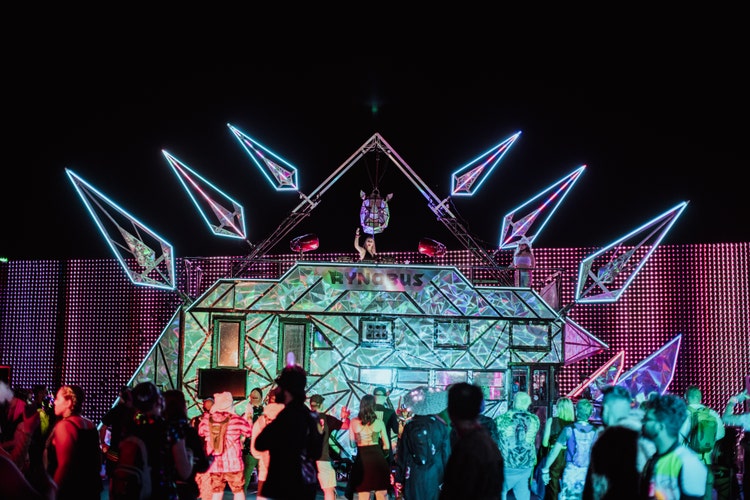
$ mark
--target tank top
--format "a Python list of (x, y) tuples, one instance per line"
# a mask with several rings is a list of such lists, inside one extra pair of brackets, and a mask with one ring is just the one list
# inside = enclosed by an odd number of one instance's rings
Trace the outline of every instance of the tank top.
[(355, 433), (357, 446), (363, 446), (378, 445), (380, 440), (379, 436), (380, 432), (378, 431), (373, 431), (371, 426), (363, 426), (362, 430)]
[[(62, 420), (55, 425), (60, 426), (75, 426), (77, 435), (71, 460), (73, 466), (68, 469), (69, 473), (59, 484), (56, 498), (60, 500), (67, 499), (98, 499), (102, 490), (102, 483), (100, 475), (100, 471), (102, 460), (99, 442), (99, 433), (95, 426), (88, 428), (82, 428), (81, 417), (73, 416)], [(58, 465), (56, 451), (52, 438), (56, 432), (71, 432), (69, 428), (64, 431), (60, 429), (54, 429), (47, 442), (47, 470), (49, 475), (53, 477)]]

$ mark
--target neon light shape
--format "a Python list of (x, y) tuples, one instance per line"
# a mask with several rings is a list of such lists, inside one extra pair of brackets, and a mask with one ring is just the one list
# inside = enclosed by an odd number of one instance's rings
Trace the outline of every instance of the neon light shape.
[(274, 189), (278, 191), (298, 191), (297, 169), (292, 165), (235, 127), (230, 124), (227, 124), (230, 129), (248, 154), (253, 162), (263, 174)]
[(390, 217), (388, 202), (393, 196), (393, 193), (389, 193), (385, 198), (381, 197), (378, 189), (374, 189), (368, 197), (364, 191), (360, 191), (360, 198), (363, 200), (360, 211), (360, 220), (364, 232), (372, 235), (380, 233), (388, 226)]
[[(174, 290), (176, 286), (172, 245), (152, 231), (89, 184), (71, 170), (66, 168), (66, 172), (100, 231), (105, 238), (113, 253), (133, 284), (168, 290)], [(133, 259), (137, 266), (130, 267), (124, 259)], [(117, 243), (111, 234), (118, 235), (121, 242)], [(126, 229), (125, 224), (130, 224), (130, 230)], [(153, 248), (159, 248), (161, 252), (157, 253)]]
[[(564, 177), (507, 214), (503, 219), (500, 234), (499, 250), (515, 248), (521, 239), (526, 238), (531, 245), (541, 232), (584, 171), (587, 165), (583, 165)], [(535, 234), (528, 234), (535, 223), (539, 222), (541, 216), (546, 213), (546, 215), (541, 221)], [(525, 213), (527, 209), (531, 211), (514, 221), (513, 219), (516, 213), (521, 212)], [(537, 207), (536, 203), (540, 198), (544, 198)], [(527, 208), (533, 204), (533, 209)]]
[(625, 351), (621, 351), (598, 369), (589, 377), (567, 395), (570, 398), (578, 398), (588, 388), (590, 392), (589, 400), (596, 401), (602, 397), (602, 389), (608, 385), (614, 385), (620, 377), (624, 367), (624, 357)]
[[(575, 303), (601, 303), (617, 301), (658, 246), (664, 237), (687, 206), (687, 202), (682, 202), (621, 238), (586, 258), (581, 262), (575, 296)], [(634, 258), (635, 252), (650, 245), (640, 259)], [(626, 250), (627, 245), (633, 247)]]
[[(243, 207), (208, 181), (175, 157), (162, 149), (163, 154), (185, 190), (188, 194), (207, 225), (215, 235), (225, 237), (246, 239), (246, 233), (244, 211)], [(213, 224), (209, 219), (209, 214), (213, 215), (217, 222)], [(230, 204), (232, 208), (226, 208)]]
[(667, 390), (673, 379), (677, 359), (680, 349), (682, 334), (679, 334), (660, 349), (646, 358), (617, 380), (616, 385), (625, 387), (636, 401), (641, 402), (646, 400), (651, 393), (656, 392), (663, 395)]
[(565, 318), (564, 333), (565, 340), (564, 347), (564, 365), (567, 366), (580, 360), (590, 357), (610, 347), (595, 337), (574, 321), (568, 317)]
[(471, 196), (477, 191), (517, 139), (522, 132), (518, 132), (452, 173), (451, 178), (451, 196)]

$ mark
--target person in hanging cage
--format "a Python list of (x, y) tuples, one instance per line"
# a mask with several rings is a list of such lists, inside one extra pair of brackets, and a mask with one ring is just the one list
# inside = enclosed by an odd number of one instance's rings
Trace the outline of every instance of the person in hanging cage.
[(360, 261), (369, 262), (374, 262), (378, 260), (378, 256), (376, 248), (374, 236), (370, 235), (367, 236), (364, 241), (364, 246), (360, 246), (360, 228), (358, 227), (355, 232), (354, 245), (355, 248), (358, 252)]

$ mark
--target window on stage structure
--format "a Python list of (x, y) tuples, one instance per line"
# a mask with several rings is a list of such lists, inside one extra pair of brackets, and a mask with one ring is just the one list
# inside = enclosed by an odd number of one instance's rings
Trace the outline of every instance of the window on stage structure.
[(333, 350), (333, 346), (329, 339), (324, 335), (321, 329), (318, 325), (311, 325), (312, 333), (312, 350)]
[(394, 344), (394, 320), (389, 318), (377, 317), (378, 318), (368, 317), (363, 317), (360, 322), (360, 344), (364, 346), (375, 347), (392, 347)]
[(309, 371), (309, 359), (307, 346), (311, 344), (309, 340), (309, 336), (311, 329), (311, 322), (302, 320), (281, 320), (280, 325), (279, 346), (277, 363), (279, 371), (283, 369), (287, 362), (289, 353), (293, 354), (295, 363), (303, 367), (305, 371)]
[(215, 317), (213, 324), (214, 331), (213, 340), (213, 365), (216, 367), (227, 367), (236, 368), (241, 367), (241, 361), (243, 358), (244, 322), (242, 319), (229, 317)]
[(507, 400), (506, 377), (506, 372), (502, 371), (485, 372), (473, 371), (473, 384), (481, 387), (486, 400), (493, 400), (498, 401)]
[(434, 323), (434, 343), (436, 348), (440, 348), (467, 349), (469, 342), (470, 324), (468, 320), (452, 319), (436, 319)]
[(440, 389), (447, 390), (450, 385), (462, 382), (468, 382), (468, 372), (464, 370), (444, 370), (446, 371), (435, 370), (435, 387)]
[(510, 326), (509, 347), (513, 349), (529, 351), (548, 352), (551, 350), (551, 322), (529, 321), (511, 321)]
[(549, 385), (550, 371), (548, 367), (532, 368), (531, 385), (531, 390), (530, 394), (532, 398), (533, 405), (547, 405), (549, 402)]
[(516, 393), (520, 391), (523, 392), (528, 392), (529, 368), (526, 366), (511, 367), (511, 384), (509, 398), (510, 399), (514, 398)]

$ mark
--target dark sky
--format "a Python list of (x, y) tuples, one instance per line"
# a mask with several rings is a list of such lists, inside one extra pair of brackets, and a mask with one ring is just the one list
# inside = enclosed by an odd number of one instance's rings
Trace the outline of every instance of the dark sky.
[[(64, 171), (68, 167), (175, 246), (176, 256), (242, 255), (248, 251), (247, 243), (215, 237), (208, 230), (160, 152), (165, 149), (244, 204), (250, 242), (264, 241), (300, 201), (297, 194), (273, 192), (226, 126), (229, 122), (299, 168), (302, 193), (310, 193), (377, 131), (439, 197), (448, 197), (451, 172), (520, 130), (520, 138), (474, 198), (455, 198), (456, 208), (475, 236), (493, 246), (498, 242), (501, 216), (584, 164), (588, 168), (534, 244), (539, 247), (604, 246), (683, 201), (690, 204), (662, 243), (679, 244), (750, 241), (746, 204), (747, 80), (743, 66), (704, 58), (698, 66), (687, 53), (669, 60), (654, 59), (620, 73), (603, 71), (528, 74), (473, 60), (394, 60), (369, 56), (342, 58), (283, 57), (271, 64), (257, 60), (244, 46), (195, 52), (171, 43), (148, 48), (97, 47), (91, 40), (54, 42), (34, 58), (15, 55), (9, 61), (13, 76), (6, 85), (6, 151), (16, 151), (5, 168), (0, 255), (14, 259), (112, 258), (111, 253)], [(451, 249), (463, 248), (437, 220), (417, 190), (391, 165), (386, 165), (378, 186), (382, 194), (393, 192), (390, 227), (377, 237), (379, 251), (414, 250), (422, 235), (442, 241)], [(352, 252), (353, 233), (358, 223), (360, 190), (372, 191), (373, 164), (352, 169), (290, 237), (313, 231), (321, 236), (321, 252)], [(288, 253), (287, 237), (271, 253)]]

